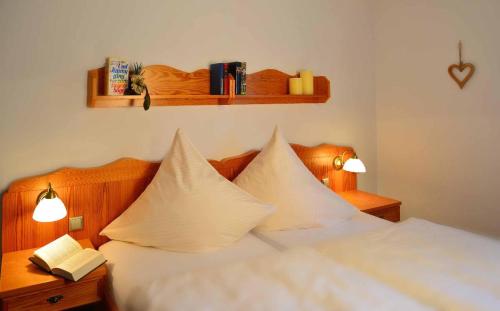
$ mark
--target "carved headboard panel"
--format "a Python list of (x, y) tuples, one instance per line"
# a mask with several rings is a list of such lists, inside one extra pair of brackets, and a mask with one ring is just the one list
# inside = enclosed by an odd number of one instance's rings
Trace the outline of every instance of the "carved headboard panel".
[[(84, 169), (64, 168), (48, 174), (24, 179), (12, 183), (3, 196), (2, 225), (2, 252), (12, 251), (41, 246), (66, 233), (77, 239), (90, 238), (94, 245), (98, 246), (106, 242), (107, 238), (97, 235), (101, 230), (124, 211), (142, 192), (152, 179), (159, 167), (159, 163), (145, 161), (128, 158), (124, 158), (101, 167)], [(308, 147), (291, 144), (294, 150), (314, 175), (320, 179), (328, 177), (330, 181), (330, 187), (335, 191), (344, 191), (356, 189), (356, 175), (345, 171), (335, 171), (332, 166), (333, 158), (345, 151), (352, 152), (352, 148), (324, 144), (316, 147)], [(84, 219), (84, 226), (83, 230), (68, 232), (68, 217), (54, 223), (38, 223), (31, 219), (37, 195), (46, 188), (50, 181), (67, 207), (69, 217), (82, 215)], [(224, 176), (230, 180), (235, 178), (258, 153), (258, 151), (251, 151), (244, 154), (224, 159), (220, 161), (210, 160), (211, 164)]]

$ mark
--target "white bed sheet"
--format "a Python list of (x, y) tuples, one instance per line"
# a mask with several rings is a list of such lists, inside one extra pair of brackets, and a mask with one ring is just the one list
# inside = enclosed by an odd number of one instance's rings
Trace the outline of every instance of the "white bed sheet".
[(301, 229), (277, 231), (271, 231), (251, 232), (265, 242), (280, 250), (287, 249), (294, 247), (313, 246), (319, 243), (335, 238), (345, 237), (353, 234), (371, 231), (379, 228), (391, 226), (393, 223), (383, 219), (361, 212), (349, 219), (329, 226), (305, 229)]
[(456, 311), (485, 310), (500, 311), (500, 241), (420, 219), (410, 218), (393, 226), (326, 242), (314, 248), (337, 263), (354, 269), (367, 275), (436, 310), (452, 310)]
[(199, 253), (178, 253), (152, 248), (139, 246), (124, 242), (116, 241), (110, 241), (99, 248), (107, 260), (107, 265), (110, 271), (110, 279), (115, 300), (120, 310), (140, 310), (140, 305), (147, 305), (145, 290), (155, 280), (166, 278), (200, 269), (216, 267), (266, 254), (277, 253), (281, 250), (299, 246), (311, 246), (335, 238), (344, 237), (357, 233), (365, 232), (392, 225), (392, 223), (376, 217), (360, 212), (351, 219), (329, 226), (308, 229), (264, 232), (248, 234), (242, 239), (230, 247), (215, 252)]
[(219, 251), (203, 253), (178, 253), (152, 248), (139, 246), (119, 241), (111, 241), (102, 245), (99, 249), (107, 260), (107, 265), (110, 271), (110, 279), (115, 300), (120, 310), (140, 310), (140, 305), (146, 305), (144, 290), (154, 281), (158, 279), (172, 276), (201, 268), (214, 267), (267, 254), (279, 252), (274, 248), (253, 235), (249, 234), (233, 245)]

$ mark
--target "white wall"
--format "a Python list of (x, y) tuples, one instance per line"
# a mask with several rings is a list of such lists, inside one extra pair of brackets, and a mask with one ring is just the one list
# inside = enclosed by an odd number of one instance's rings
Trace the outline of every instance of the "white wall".
[[(0, 0), (0, 183), (0, 191), (15, 179), (51, 171), (64, 166), (86, 167), (103, 164), (124, 156), (158, 160), (166, 153), (176, 127), (183, 127), (206, 157), (218, 158), (261, 147), (268, 138), (274, 125), (280, 124), (290, 141), (310, 145), (326, 142), (354, 146), (370, 171), (360, 177), (360, 187), (403, 200), (403, 217), (415, 216), (499, 236), (500, 166), (499, 158), (500, 110), (500, 44), (498, 38), (500, 2), (493, 0), (333, 0), (171, 1), (4, 1)], [(166, 64), (189, 71), (208, 66), (208, 62), (239, 59), (247, 61), (250, 73), (271, 66), (291, 73), (300, 68), (309, 68), (330, 78), (334, 97), (325, 105), (294, 105), (222, 107), (154, 107), (148, 113), (138, 109), (87, 109), (86, 104), (86, 74), (89, 69), (102, 66), (105, 56), (122, 56), (148, 64)], [(447, 66), (457, 61), (456, 43), (464, 40), (464, 57), (477, 65), (477, 73), (462, 92), (447, 75)]]
[[(162, 158), (168, 148), (176, 127), (183, 127), (203, 154), (211, 158), (218, 158), (261, 147), (269, 137), (275, 124), (279, 124), (290, 141), (307, 145), (315, 145), (323, 142), (352, 145), (365, 162), (370, 172), (360, 177), (360, 188), (376, 191), (376, 137), (374, 93), (373, 35), (369, 0), (294, 0), (270, 1), (266, 0), (236, 1), (229, 0), (139, 1), (130, 0), (110, 1), (93, 0), (79, 1), (0, 1), (0, 142), (0, 189), (4, 190), (15, 179), (48, 172), (64, 166), (86, 167), (103, 164), (124, 156), (155, 160)], [(311, 68), (315, 73), (328, 76), (332, 83), (333, 98), (325, 105), (281, 105), (226, 107), (154, 107), (148, 112), (138, 109), (90, 109), (86, 107), (86, 70), (102, 66), (106, 56), (124, 56), (148, 64), (166, 64), (188, 71), (206, 67), (211, 61), (232, 60), (246, 60), (250, 72), (272, 67), (291, 73), (302, 68)]]
[[(378, 144), (378, 186), (379, 192), (402, 199), (403, 203), (403, 217), (415, 216), (500, 237), (500, 160), (500, 43), (498, 31), (500, 27), (500, 0), (378, 0), (376, 7), (376, 93)], [(448, 75), (447, 69), (450, 64), (458, 62), (457, 42), (463, 39), (465, 60), (474, 63), (477, 68), (475, 75), (462, 92)]]

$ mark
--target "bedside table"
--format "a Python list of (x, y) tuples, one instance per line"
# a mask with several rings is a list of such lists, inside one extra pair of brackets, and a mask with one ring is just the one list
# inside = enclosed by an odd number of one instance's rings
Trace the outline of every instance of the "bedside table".
[[(2, 263), (0, 279), (0, 297), (2, 304), (2, 310), (61, 310), (84, 305), (101, 301), (105, 303), (105, 293), (104, 291), (107, 273), (106, 265), (102, 265), (81, 279), (77, 282), (70, 281), (61, 277), (55, 276), (44, 271), (36, 266), (28, 259), (37, 248), (26, 250), (4, 253), (2, 257)], [(89, 239), (77, 241), (85, 248), (94, 248)]]
[(400, 208), (401, 202), (397, 200), (392, 199), (361, 191), (349, 191), (345, 192), (339, 192), (338, 194), (347, 201), (358, 208), (360, 210), (371, 215), (388, 220), (394, 222), (398, 222), (400, 219)]

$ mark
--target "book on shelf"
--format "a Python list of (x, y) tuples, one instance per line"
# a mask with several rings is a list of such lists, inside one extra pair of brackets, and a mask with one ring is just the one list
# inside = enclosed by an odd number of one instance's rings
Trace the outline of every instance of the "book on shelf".
[(232, 74), (228, 74), (228, 93), (229, 97), (235, 97), (236, 93), (236, 86), (234, 76), (233, 78)]
[(97, 250), (88, 248), (83, 249), (79, 243), (67, 234), (40, 248), (34, 252), (33, 256), (29, 258), (32, 262), (46, 271), (73, 281), (77, 281), (98, 267), (106, 261), (103, 255)]
[(234, 78), (235, 82), (235, 95), (246, 95), (246, 62), (232, 62), (230, 63), (219, 63), (210, 65), (210, 95), (225, 95), (229, 94), (229, 86), (228, 81), (229, 73)]
[(235, 81), (236, 93), (237, 95), (241, 95), (241, 64), (243, 63), (239, 62), (232, 62), (228, 64), (228, 70), (230, 74), (234, 77)]
[(246, 95), (247, 84), (246, 83), (246, 62), (241, 62), (240, 70), (241, 72), (240, 88), (240, 92), (239, 95)]
[(224, 63), (224, 67), (223, 80), (224, 88), (223, 93), (224, 95), (228, 95), (229, 93), (229, 82), (228, 63)]
[(126, 60), (118, 58), (109, 57), (106, 59), (105, 74), (105, 87), (106, 95), (124, 95), (127, 88), (128, 88), (129, 66), (128, 62)]
[(210, 94), (213, 95), (223, 95), (224, 93), (224, 64), (222, 63), (217, 63), (215, 64), (211, 64), (210, 67)]

